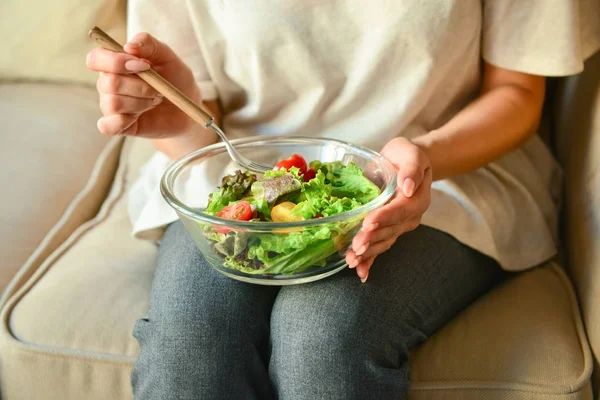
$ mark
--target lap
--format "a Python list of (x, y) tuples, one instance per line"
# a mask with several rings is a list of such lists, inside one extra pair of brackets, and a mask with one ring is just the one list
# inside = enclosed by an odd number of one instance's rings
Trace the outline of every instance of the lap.
[(365, 284), (361, 283), (354, 270), (347, 269), (330, 278), (304, 285), (283, 287), (278, 295), (273, 308), (271, 320), (275, 335), (278, 325), (291, 332), (310, 326), (335, 326), (330, 332), (342, 330), (351, 334), (381, 338), (388, 333), (389, 339), (406, 340), (403, 327), (419, 333), (413, 340), (422, 341), (473, 301), (502, 279), (505, 274), (494, 260), (460, 243), (446, 233), (421, 225), (416, 230), (402, 235), (390, 250), (377, 258)]
[[(396, 398), (404, 395), (408, 386), (408, 350), (423, 341), (466, 306), (502, 279), (505, 275), (495, 261), (460, 243), (445, 233), (423, 226), (401, 236), (390, 250), (376, 259), (366, 284), (361, 283), (354, 270), (347, 269), (327, 279), (307, 284), (279, 288), (242, 283), (221, 275), (206, 262), (179, 221), (168, 227), (162, 241), (151, 296), (148, 319), (134, 331), (140, 343), (141, 351), (131, 379), (139, 394), (171, 376), (175, 388), (194, 388), (195, 393), (238, 393), (237, 398), (253, 397), (247, 393), (260, 393), (259, 398), (270, 398), (270, 381), (280, 398)], [(163, 370), (156, 371), (156, 358), (162, 359)]]
[(226, 277), (214, 270), (202, 256), (180, 222), (169, 225), (162, 241), (151, 296), (149, 318), (187, 317), (197, 322), (209, 313), (232, 314), (244, 309), (251, 313), (271, 313), (271, 323), (294, 327), (334, 320), (339, 324), (347, 324), (346, 328), (351, 332), (355, 323), (364, 334), (368, 330), (376, 331), (390, 326), (390, 321), (402, 321), (411, 324), (425, 335), (429, 335), (505, 276), (494, 260), (460, 243), (446, 233), (424, 226), (401, 236), (391, 249), (377, 258), (372, 268), (367, 283), (362, 284), (353, 269), (346, 269), (331, 277), (313, 283), (279, 288), (247, 284)]
[(227, 278), (216, 271), (206, 262), (180, 222), (175, 222), (168, 227), (161, 244), (151, 295), (148, 318), (138, 320), (133, 332), (140, 345), (140, 352), (132, 373), (132, 385), (136, 398), (151, 399), (179, 398), (192, 399), (201, 397), (209, 399), (234, 398), (239, 399), (272, 398), (272, 391), (268, 379), (266, 365), (268, 357), (269, 317), (277, 289), (250, 285)]
[(185, 229), (182, 223), (178, 221), (168, 226), (161, 243), (150, 299), (149, 319), (162, 320), (177, 319), (179, 323), (186, 320), (193, 324), (199, 323), (204, 319), (227, 318), (227, 323), (231, 323), (232, 314), (240, 314), (239, 311), (244, 311), (248, 315), (268, 314), (277, 293), (278, 288), (251, 285), (231, 279), (214, 270), (204, 258)]
[(402, 235), (390, 250), (376, 259), (366, 283), (361, 283), (354, 270), (347, 269), (332, 277), (305, 285), (283, 287), (276, 298), (271, 315), (271, 331), (272, 353), (269, 372), (271, 379), (281, 399), (308, 398), (351, 399), (379, 399), (406, 398), (409, 384), (408, 358), (410, 349), (418, 345), (470, 303), (502, 279), (504, 274), (495, 261), (463, 245), (445, 233), (422, 226), (412, 232)]

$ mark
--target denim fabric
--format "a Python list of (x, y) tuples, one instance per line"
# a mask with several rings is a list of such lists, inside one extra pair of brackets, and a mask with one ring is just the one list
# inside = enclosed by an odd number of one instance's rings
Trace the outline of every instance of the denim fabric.
[(409, 383), (408, 351), (420, 344), (450, 319), (507, 276), (495, 261), (460, 243), (447, 234), (425, 226), (403, 235), (388, 252), (377, 258), (366, 284), (361, 283), (354, 270), (347, 269), (331, 277), (313, 283), (279, 288), (247, 284), (230, 279), (213, 270), (202, 257), (180, 222), (169, 225), (162, 242), (152, 290), (148, 317), (137, 321), (133, 331), (141, 350), (132, 374), (132, 382), (135, 398), (139, 400), (197, 399), (222, 400), (266, 399), (297, 400), (406, 399)]

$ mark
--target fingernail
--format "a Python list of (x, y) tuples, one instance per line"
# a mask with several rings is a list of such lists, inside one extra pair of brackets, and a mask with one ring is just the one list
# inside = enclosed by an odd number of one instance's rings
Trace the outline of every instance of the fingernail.
[(143, 61), (139, 60), (130, 60), (125, 63), (125, 68), (129, 71), (133, 72), (137, 72), (144, 71), (150, 69), (150, 65), (147, 63)]
[(358, 256), (359, 256), (365, 253), (369, 246), (369, 242), (367, 242), (359, 249), (354, 253)]
[(152, 101), (153, 105), (157, 105), (161, 103), (162, 103), (163, 99), (163, 96), (155, 96)]
[(403, 184), (403, 190), (404, 194), (406, 197), (410, 197), (413, 195), (415, 187), (415, 183), (413, 179), (409, 178), (406, 178)]
[(363, 283), (367, 283), (366, 282), (368, 278), (369, 274), (367, 272), (367, 275), (363, 278), (361, 278), (361, 282)]
[(366, 228), (367, 231), (374, 231), (378, 228), (380, 224), (378, 223), (375, 223), (368, 225)]
[(135, 40), (133, 40), (126, 43), (126, 46), (133, 48), (139, 48), (143, 46), (143, 43), (139, 41)]
[(360, 261), (358, 258), (353, 261), (353, 262), (349, 264), (349, 268), (352, 269), (356, 268), (358, 265)]

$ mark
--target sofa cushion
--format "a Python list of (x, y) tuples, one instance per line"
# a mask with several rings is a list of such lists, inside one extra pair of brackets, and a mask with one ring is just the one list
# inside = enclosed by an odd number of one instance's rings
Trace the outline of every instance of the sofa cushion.
[(85, 68), (85, 54), (96, 45), (88, 38), (87, 33), (94, 25), (98, 25), (120, 41), (125, 39), (126, 0), (62, 0), (58, 2), (42, 0), (2, 0), (0, 4), (0, 15), (4, 16), (0, 25), (0, 35), (3, 39), (3, 55), (0, 59), (0, 80), (34, 80), (67, 82), (93, 85), (97, 76)]
[[(55, 224), (67, 215), (72, 215), (76, 211), (70, 206), (77, 196), (90, 195), (86, 208), (80, 209), (68, 229), (60, 236), (63, 240), (79, 225), (97, 212), (109, 188), (110, 175), (97, 175), (102, 166), (96, 164), (100, 156), (99, 164), (116, 163), (117, 159), (108, 155), (118, 144), (118, 138), (110, 142), (108, 138), (98, 133), (95, 123), (100, 114), (95, 90), (76, 86), (49, 84), (0, 84), (0, 122), (3, 138), (0, 148), (0, 185), (3, 189), (3, 198), (0, 207), (0, 255), (0, 291), (37, 248)], [(56, 249), (56, 239), (54, 245), (47, 243), (46, 249)], [(114, 172), (116, 164), (110, 168)], [(49, 252), (40, 255), (44, 258)], [(59, 233), (53, 232), (54, 238)]]
[[(37, 269), (26, 265), (19, 272), (26, 280), (13, 281), (12, 289), (2, 305), (0, 317), (0, 386), (3, 399), (125, 399), (131, 397), (129, 375), (133, 359), (138, 350), (137, 344), (131, 336), (131, 327), (138, 313), (143, 313), (153, 272), (156, 246), (149, 242), (132, 239), (126, 211), (125, 192), (138, 169), (127, 162), (132, 143), (130, 139), (121, 155), (118, 171), (108, 197), (95, 217), (77, 228)], [(50, 312), (49, 318), (37, 313), (34, 318), (40, 317), (46, 321), (63, 321), (52, 327), (43, 323), (50, 331), (38, 334), (48, 337), (45, 345), (32, 338), (15, 338), (11, 330), (13, 310), (24, 309), (21, 301), (30, 298), (33, 289), (48, 282), (52, 286), (56, 284), (55, 278), (69, 288), (45, 287), (44, 292), (55, 293), (47, 299)], [(130, 162), (141, 164), (152, 146), (147, 141), (135, 141), (141, 151)], [(89, 291), (89, 278), (96, 281), (95, 291)], [(71, 265), (65, 271), (57, 265)], [(81, 275), (79, 282), (73, 279), (74, 275)]]
[[(465, 399), (496, 398), (501, 392), (512, 393), (510, 399), (533, 398), (591, 398), (590, 378), (592, 371), (592, 358), (578, 310), (577, 301), (571, 285), (563, 270), (553, 263), (519, 275), (496, 289), (464, 311), (459, 317), (449, 323), (423, 346), (413, 353), (411, 361), (414, 399)], [(488, 392), (496, 392), (494, 396), (488, 397)], [(540, 397), (533, 397), (532, 393), (537, 393)]]
[[(0, 375), (3, 394), (8, 398), (80, 399), (131, 398), (129, 377), (138, 349), (131, 332), (135, 320), (146, 314), (157, 248), (152, 243), (135, 239), (130, 234), (131, 227), (126, 212), (126, 191), (150, 149), (146, 141), (132, 149), (128, 139), (122, 158), (134, 161), (135, 166), (122, 163), (109, 198), (96, 218), (80, 228), (43, 265), (2, 310), (0, 332)], [(411, 355), (412, 380), (411, 399), (590, 399), (590, 352), (584, 336), (572, 288), (559, 267), (550, 264), (516, 276), (478, 301)]]

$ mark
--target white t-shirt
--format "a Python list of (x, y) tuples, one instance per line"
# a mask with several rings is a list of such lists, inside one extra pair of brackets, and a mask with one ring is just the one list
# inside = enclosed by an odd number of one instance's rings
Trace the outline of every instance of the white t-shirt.
[[(129, 0), (129, 33), (148, 31), (171, 46), (193, 70), (205, 101), (218, 98), (224, 113), (222, 125), (228, 137), (281, 134), (337, 138), (379, 150), (396, 135), (413, 138), (443, 125), (477, 96), (481, 83), (482, 58), (499, 67), (538, 75), (557, 76), (574, 74), (583, 70), (583, 61), (600, 47), (600, 3), (594, 0), (382, 0), (371, 2), (363, 0)], [(561, 171), (538, 135), (521, 148), (476, 171), (432, 183), (432, 203), (421, 223), (445, 231), (460, 241), (498, 260), (505, 270), (521, 270), (543, 262), (556, 254)], [(130, 213), (136, 237), (158, 240), (164, 225), (178, 218), (159, 194), (158, 182), (170, 160), (159, 152), (148, 163), (130, 193)]]

